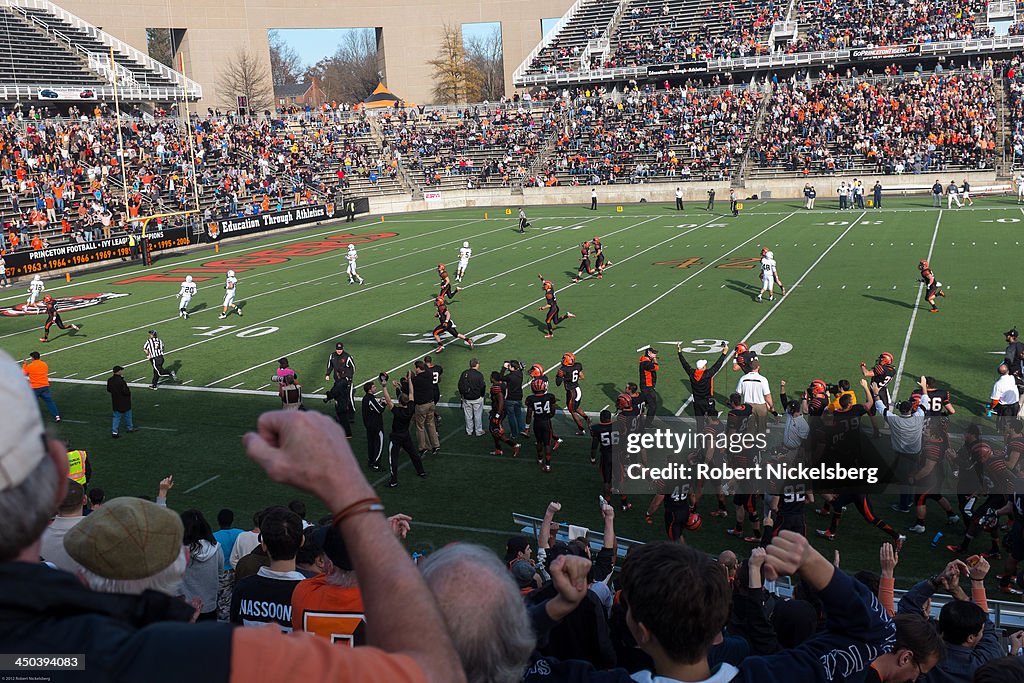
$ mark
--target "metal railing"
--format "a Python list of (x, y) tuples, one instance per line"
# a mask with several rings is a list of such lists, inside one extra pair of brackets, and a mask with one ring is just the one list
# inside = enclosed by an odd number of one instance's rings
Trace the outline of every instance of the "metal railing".
[[(163, 87), (162, 90), (175, 91), (179, 98), (183, 92), (186, 97), (197, 99), (202, 98), (202, 89), (201, 85), (177, 71), (171, 69), (128, 44), (103, 31), (75, 15), (47, 0), (0, 0), (0, 5), (16, 8), (43, 10), (60, 21), (73, 27), (94, 40), (114, 49), (118, 53), (129, 58), (148, 70), (158, 73), (172, 83), (176, 84), (177, 88)], [(139, 86), (154, 89), (161, 89), (160, 86)], [(53, 33), (56, 29), (47, 28)]]
[[(840, 50), (793, 53), (777, 53), (751, 57), (717, 58), (708, 61), (707, 73), (720, 73), (742, 71), (753, 71), (821, 65), (848, 62), (860, 51), (868, 48), (848, 48)], [(550, 72), (526, 75), (516, 72), (514, 83), (517, 87), (580, 84), (647, 78), (648, 65), (643, 66), (573, 72)], [(1000, 36), (978, 39), (917, 44), (918, 55), (925, 57), (982, 54), (1000, 51), (1011, 51), (1024, 49), (1024, 35), (1012, 36)]]
[(594, 0), (576, 0), (573, 4), (545, 36), (543, 36), (539, 44), (529, 53), (515, 70), (513, 74), (513, 82), (517, 84), (520, 78), (524, 77), (534, 58), (550, 45), (559, 34), (574, 17), (581, 7), (589, 1)]
[(1015, 20), (1016, 16), (1016, 0), (990, 0), (987, 4), (987, 17), (988, 21), (1006, 20), (1007, 19)]

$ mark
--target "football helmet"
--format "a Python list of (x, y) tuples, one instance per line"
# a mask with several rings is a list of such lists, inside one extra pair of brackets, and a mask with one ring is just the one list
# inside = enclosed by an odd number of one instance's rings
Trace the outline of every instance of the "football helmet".
[(892, 354), (887, 352), (884, 352), (879, 355), (878, 360), (879, 364), (884, 365), (890, 365), (894, 362), (894, 358)]
[(691, 512), (687, 519), (686, 526), (687, 530), (694, 531), (698, 530), (702, 525), (702, 518), (700, 514), (696, 512)]
[(228, 270), (227, 273), (227, 277), (231, 278), (235, 277), (235, 272), (232, 270)]
[(187, 275), (189, 276), (186, 276), (185, 281), (186, 283), (190, 283), (194, 280), (193, 279), (191, 275)]
[(625, 393), (620, 393), (616, 398), (616, 405), (618, 409), (623, 410), (629, 410), (632, 406), (632, 400), (629, 394)]
[(538, 378), (542, 377), (544, 373), (544, 369), (542, 365), (538, 363), (536, 363), (531, 366), (529, 373), (530, 377)]
[(748, 347), (745, 343), (741, 342), (736, 344), (735, 351), (737, 355), (748, 351)]
[(929, 268), (929, 261), (924, 259), (919, 262), (919, 269), (923, 270)]
[(535, 393), (539, 394), (547, 391), (547, 382), (540, 378), (535, 378), (531, 383), (531, 390)]
[(567, 352), (563, 354), (562, 360), (562, 364), (568, 366), (573, 365), (576, 361), (574, 354), (571, 352)]

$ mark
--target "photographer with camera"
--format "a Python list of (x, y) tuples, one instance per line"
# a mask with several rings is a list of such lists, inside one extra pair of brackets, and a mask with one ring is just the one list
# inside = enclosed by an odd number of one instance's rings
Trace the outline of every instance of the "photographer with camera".
[(500, 375), (505, 385), (505, 403), (510, 435), (525, 435), (526, 427), (523, 414), (523, 363), (518, 360), (506, 360), (503, 365)]
[(849, 395), (851, 404), (857, 403), (857, 397), (856, 392), (852, 390), (849, 379), (840, 379), (836, 385), (830, 385), (827, 387), (831, 397), (828, 405), (826, 409), (828, 413), (833, 413), (840, 408), (840, 401), (844, 395)]

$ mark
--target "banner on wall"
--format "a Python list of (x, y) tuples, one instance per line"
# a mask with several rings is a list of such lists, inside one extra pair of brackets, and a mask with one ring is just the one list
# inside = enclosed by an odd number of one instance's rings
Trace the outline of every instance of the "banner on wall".
[(672, 76), (699, 73), (703, 73), (708, 71), (708, 61), (689, 61), (667, 64), (647, 65), (647, 76)]
[(850, 54), (851, 59), (888, 59), (915, 55), (920, 54), (920, 44), (909, 44), (907, 45), (898, 45), (884, 46), (869, 48), (857, 48), (851, 49)]
[(217, 242), (223, 239), (316, 222), (330, 219), (335, 216), (336, 208), (334, 201), (325, 204), (293, 207), (276, 211), (271, 211), (249, 216), (222, 219), (208, 222), (203, 232), (203, 242)]

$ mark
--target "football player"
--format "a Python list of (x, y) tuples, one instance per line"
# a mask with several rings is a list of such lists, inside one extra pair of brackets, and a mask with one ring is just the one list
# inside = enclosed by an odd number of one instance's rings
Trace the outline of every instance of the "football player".
[[(761, 541), (761, 532), (757, 495), (749, 493), (745, 494), (736, 493), (733, 498), (735, 513), (735, 525), (725, 531), (730, 535), (741, 538), (747, 542), (756, 543)], [(730, 394), (728, 405), (729, 409), (726, 424), (727, 435), (744, 434), (753, 412), (752, 407), (744, 403), (739, 393)], [(728, 464), (735, 469), (745, 468), (751, 465), (752, 451), (742, 448), (739, 452), (728, 454)], [(749, 516), (752, 530), (749, 536), (744, 533), (744, 523)]]
[(913, 482), (918, 492), (914, 496), (916, 512), (916, 523), (908, 529), (912, 532), (922, 534), (927, 530), (925, 525), (928, 499), (937, 502), (947, 516), (947, 523), (951, 525), (960, 522), (960, 517), (955, 514), (949, 501), (940, 493), (946, 484), (943, 463), (947, 459), (948, 435), (938, 419), (926, 423), (919, 462), (920, 466), (913, 476)]
[(537, 310), (547, 310), (545, 321), (547, 331), (544, 338), (552, 338), (553, 334), (554, 326), (569, 318), (576, 318), (575, 314), (568, 312), (561, 316), (555, 292), (552, 281), (544, 279), (543, 275), (539, 275), (545, 295), (546, 304)]
[(45, 285), (40, 275), (36, 274), (31, 281), (28, 290), (29, 296), (26, 306), (36, 309), (38, 308), (37, 302), (42, 294), (45, 290)]
[(453, 288), (449, 274), (447, 273), (445, 264), (440, 263), (437, 268), (441, 283), (438, 297), (445, 297), (449, 300), (453, 299), (458, 292), (463, 288), (459, 287), (455, 287)]
[(758, 359), (757, 353), (749, 348), (746, 343), (740, 342), (735, 346), (735, 354), (732, 367), (733, 371), (739, 371), (745, 374), (750, 371), (752, 362)]
[(465, 241), (462, 247), (459, 251), (459, 257), (456, 278), (456, 282), (461, 283), (470, 259), (472, 255), (472, 250), (469, 245), (469, 241)]
[(505, 386), (500, 374), (495, 371), (490, 375), (491, 385), (489, 393), (491, 402), (491, 410), (489, 416), (489, 431), (494, 441), (494, 455), (499, 456), (503, 455), (502, 443), (509, 445), (512, 449), (512, 457), (517, 457), (520, 451), (520, 445), (505, 435), (503, 424), (505, 417)]
[(227, 270), (226, 279), (224, 287), (226, 291), (222, 307), (222, 313), (217, 317), (220, 319), (225, 319), (229, 313), (229, 309), (233, 309), (239, 316), (242, 316), (242, 311), (240, 307), (234, 303), (237, 291), (237, 279), (233, 270)]
[(441, 342), (440, 335), (442, 332), (446, 332), (453, 337), (464, 340), (469, 347), (473, 349), (473, 341), (467, 336), (458, 332), (455, 324), (447, 307), (443, 296), (438, 296), (435, 300), (435, 305), (437, 309), (435, 314), (439, 321), (432, 334), (437, 344), (436, 353), (442, 352), (444, 348)]
[[(870, 383), (871, 395), (877, 397), (888, 408), (892, 404), (888, 391), (888, 386), (896, 374), (893, 355), (885, 351), (879, 355), (873, 368), (867, 368), (866, 364), (861, 362), (860, 367), (864, 377), (871, 378)], [(880, 436), (873, 418), (874, 438)]]
[(607, 266), (612, 264), (606, 260), (603, 251), (603, 245), (600, 240), (596, 235), (593, 239), (593, 244), (595, 252), (595, 271), (596, 269), (598, 279), (603, 279), (603, 272)]
[(1019, 480), (1016, 475), (1008, 466), (1006, 459), (994, 451), (991, 446), (982, 439), (980, 429), (975, 423), (967, 427), (964, 436), (964, 444), (962, 448), (966, 453), (972, 472), (968, 473), (961, 468), (958, 485), (964, 489), (965, 479), (972, 479), (978, 482), (988, 490), (988, 496), (982, 504), (973, 506), (972, 514), (967, 520), (967, 530), (961, 544), (946, 546), (949, 551), (959, 554), (966, 554), (973, 538), (983, 531), (987, 531), (991, 537), (989, 555), (999, 555), (999, 518), (1000, 510), (1006, 503), (1006, 494), (1019, 490)]
[(553, 434), (551, 425), (556, 409), (556, 397), (548, 391), (548, 382), (539, 378), (533, 380), (530, 385), (532, 394), (525, 399), (527, 409), (526, 424), (533, 429), (536, 442), (537, 458), (543, 472), (551, 472), (551, 456), (553, 448)]
[(921, 282), (926, 286), (926, 300), (930, 305), (930, 312), (939, 312), (935, 302), (936, 296), (945, 297), (945, 293), (940, 289), (942, 285), (937, 280), (927, 260), (921, 260), (918, 265), (920, 273)]
[(582, 389), (578, 383), (584, 379), (583, 366), (576, 359), (573, 353), (568, 352), (563, 355), (561, 364), (556, 373), (556, 386), (563, 386), (566, 393), (566, 407), (577, 428), (576, 436), (584, 436), (589, 432), (590, 418), (581, 410)]
[(70, 323), (66, 326), (62, 320), (58, 310), (58, 301), (49, 295), (45, 295), (43, 301), (46, 311), (47, 318), (44, 327), (44, 336), (39, 340), (42, 342), (48, 342), (48, 336), (51, 326), (55, 324), (62, 330), (71, 329), (76, 332), (81, 328), (75, 324)]
[(192, 298), (197, 292), (197, 286), (193, 281), (192, 275), (187, 275), (181, 285), (177, 297), (179, 300), (179, 317), (183, 319), (187, 319), (189, 314), (187, 309)]
[(683, 529), (694, 531), (700, 528), (702, 521), (699, 513), (692, 510), (693, 494), (689, 483), (675, 482), (668, 482), (666, 488), (671, 487), (670, 492), (655, 495), (648, 507), (645, 519), (648, 523), (652, 523), (652, 516), (664, 502), (664, 521), (667, 535), (670, 541), (685, 543), (683, 536)]
[(606, 500), (610, 501), (618, 482), (613, 480), (614, 448), (620, 443), (619, 434), (612, 420), (611, 412), (606, 409), (601, 411), (598, 424), (590, 426), (592, 439), (590, 454), (590, 459), (592, 464), (596, 463), (598, 452), (600, 452), (600, 469), (603, 485), (602, 494)]
[(349, 244), (347, 254), (346, 253), (348, 282), (350, 284), (354, 284), (358, 281), (359, 284), (363, 284), (364, 280), (359, 275), (357, 271), (357, 260), (358, 256), (355, 244)]
[(587, 275), (591, 275), (595, 272), (591, 268), (589, 254), (591, 245), (589, 241), (584, 241), (581, 245), (581, 259), (577, 274), (573, 279), (573, 283), (579, 283), (585, 271)]
[(806, 536), (805, 503), (814, 503), (813, 494), (806, 489), (806, 485), (801, 482), (783, 487), (782, 493), (770, 495), (768, 503), (773, 521), (771, 527), (766, 526), (766, 531), (770, 528), (770, 537), (774, 537), (784, 530), (790, 530)]
[(769, 296), (769, 301), (774, 301), (774, 295), (773, 290), (776, 277), (776, 265), (773, 252), (765, 250), (760, 262), (760, 268), (761, 288), (756, 298), (756, 302), (762, 302), (764, 294), (767, 292)]
[(843, 494), (824, 494), (824, 499), (830, 503), (832, 512), (830, 525), (828, 529), (821, 529), (815, 530), (818, 536), (835, 541), (844, 508), (852, 503), (867, 523), (875, 527), (892, 538), (898, 553), (907, 537), (898, 533), (882, 519), (875, 516), (870, 501), (866, 495), (861, 493), (845, 493)]

